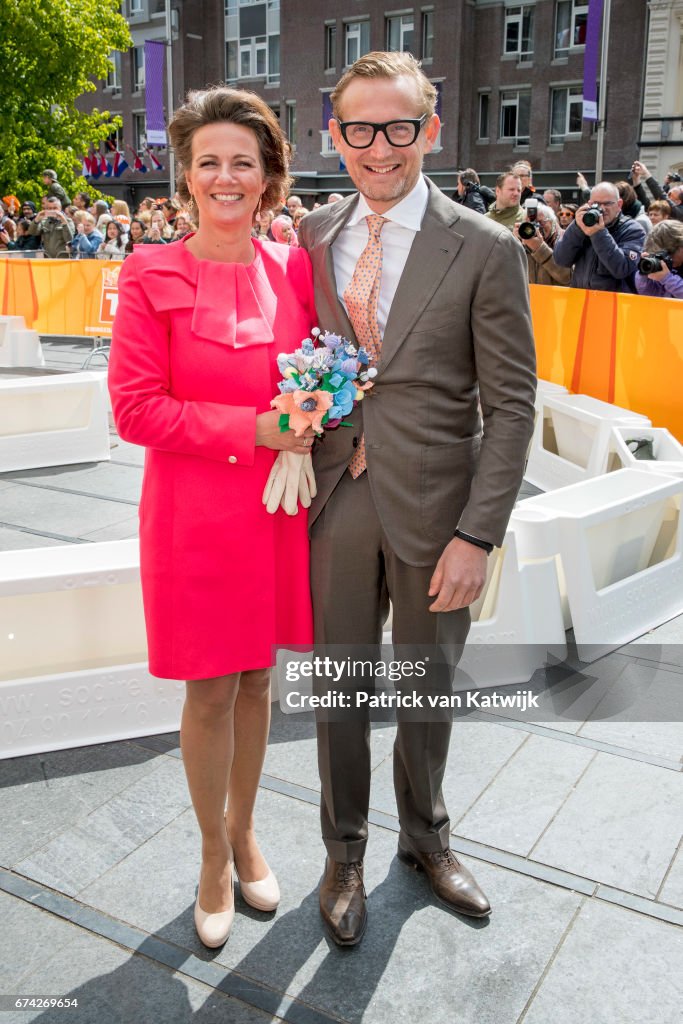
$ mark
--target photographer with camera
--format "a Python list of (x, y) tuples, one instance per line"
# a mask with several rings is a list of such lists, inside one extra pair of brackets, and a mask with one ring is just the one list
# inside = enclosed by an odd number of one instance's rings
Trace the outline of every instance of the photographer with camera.
[(479, 213), (485, 214), (488, 206), (495, 201), (495, 196), (490, 189), (481, 186), (477, 173), (471, 167), (459, 172), (457, 191), (453, 198), (456, 203), (463, 205)]
[(28, 230), (28, 234), (32, 236), (39, 236), (46, 256), (50, 258), (68, 257), (68, 246), (74, 236), (74, 226), (72, 221), (64, 215), (60, 199), (55, 196), (47, 196), (45, 200), (45, 206), (35, 217)]
[(541, 204), (534, 198), (528, 198), (524, 205), (525, 220), (513, 226), (513, 232), (523, 246), (527, 256), (529, 284), (558, 285), (568, 286), (570, 282), (571, 272), (568, 268), (559, 266), (554, 260), (553, 250), (561, 235), (557, 219), (552, 209), (547, 205)]
[(639, 223), (623, 215), (621, 211), (622, 202), (615, 184), (602, 182), (593, 187), (589, 202), (579, 207), (574, 221), (569, 226), (555, 248), (554, 257), (558, 265), (572, 268), (570, 286), (600, 291), (635, 292), (634, 280), (636, 267), (644, 246), (645, 232)]
[(635, 285), (638, 293), (644, 295), (683, 299), (683, 277), (680, 272), (683, 265), (683, 223), (672, 220), (664, 220), (654, 227), (647, 238), (646, 246), (639, 263), (635, 278)]

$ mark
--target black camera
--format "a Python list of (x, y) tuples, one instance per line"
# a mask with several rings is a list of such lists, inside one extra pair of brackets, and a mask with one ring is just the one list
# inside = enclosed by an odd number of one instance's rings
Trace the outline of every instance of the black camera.
[(583, 222), (586, 227), (592, 227), (598, 225), (601, 215), (601, 209), (598, 203), (592, 203), (583, 214)]
[(526, 200), (524, 208), (526, 219), (519, 224), (518, 231), (519, 237), (524, 240), (528, 240), (534, 237), (538, 230), (538, 224), (537, 220), (538, 210), (538, 199), (530, 198)]
[(663, 270), (665, 265), (672, 273), (674, 269), (672, 257), (667, 251), (660, 251), (653, 254), (649, 254), (640, 258), (638, 265), (638, 269), (642, 275), (649, 275)]
[(591, 227), (595, 226), (599, 223), (602, 212), (599, 204), (593, 202), (584, 213), (583, 218), (583, 222), (586, 227)]

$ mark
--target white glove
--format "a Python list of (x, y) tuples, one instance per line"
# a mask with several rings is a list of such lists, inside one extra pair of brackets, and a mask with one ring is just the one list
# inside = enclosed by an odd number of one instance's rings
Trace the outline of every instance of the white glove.
[(317, 488), (312, 463), (312, 458), (310, 454), (306, 454), (305, 456), (301, 457), (302, 461), (299, 480), (298, 492), (301, 505), (306, 509), (310, 507), (312, 498), (316, 496), (317, 492)]
[(317, 492), (310, 454), (304, 455), (281, 451), (274, 463), (263, 493), (262, 500), (270, 514), (274, 514), (281, 506), (288, 515), (295, 515), (298, 511), (297, 497), (304, 508), (310, 507), (311, 501)]

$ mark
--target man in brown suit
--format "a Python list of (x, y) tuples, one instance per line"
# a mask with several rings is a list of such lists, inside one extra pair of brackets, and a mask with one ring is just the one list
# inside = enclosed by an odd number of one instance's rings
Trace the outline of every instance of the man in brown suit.
[[(510, 231), (446, 198), (422, 173), (422, 162), (439, 134), (434, 88), (408, 53), (370, 53), (346, 71), (332, 95), (334, 116), (328, 127), (359, 193), (311, 213), (301, 222), (299, 240), (312, 257), (319, 327), (366, 343), (377, 371), (374, 387), (352, 414), (353, 429), (329, 430), (313, 451), (318, 493), (311, 509), (312, 579), (316, 644), (379, 645), (390, 599), (393, 607), (393, 642), (420, 649), (447, 650), (464, 642), (470, 625), (469, 607), (484, 587), (488, 551), (502, 542), (521, 479), (534, 413), (535, 363), (524, 253)], [(319, 897), (323, 922), (338, 945), (355, 945), (367, 925), (363, 873), (370, 791), (369, 717), (347, 721), (318, 721), (322, 832), (328, 855)], [(449, 848), (450, 825), (441, 790), (451, 730), (451, 713), (437, 721), (399, 721), (394, 753), (394, 781), (400, 821), (399, 858), (426, 873), (436, 896), (458, 912), (483, 918), (490, 910), (488, 899)]]

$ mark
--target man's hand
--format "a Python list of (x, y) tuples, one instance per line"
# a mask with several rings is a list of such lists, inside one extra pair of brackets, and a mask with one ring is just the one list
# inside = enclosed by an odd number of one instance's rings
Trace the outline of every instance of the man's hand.
[(646, 180), (650, 177), (650, 173), (647, 167), (640, 161), (634, 161), (632, 168), (633, 185), (640, 183), (641, 180)]
[(589, 186), (585, 177), (581, 172), (577, 172), (576, 182), (577, 186), (581, 189), (588, 189)]
[(430, 583), (428, 595), (437, 599), (429, 607), (430, 612), (447, 612), (470, 606), (480, 596), (486, 580), (487, 564), (487, 555), (484, 550), (460, 538), (454, 538), (445, 548), (437, 564)]
[(605, 229), (604, 219), (601, 210), (600, 213), (598, 222), (593, 226), (585, 226), (583, 219), (584, 215), (591, 205), (590, 202), (582, 206), (577, 210), (575, 218), (577, 225), (586, 236), (594, 235)]
[(85, 231), (83, 223), (79, 223), (76, 230), (79, 235), (84, 235)]

